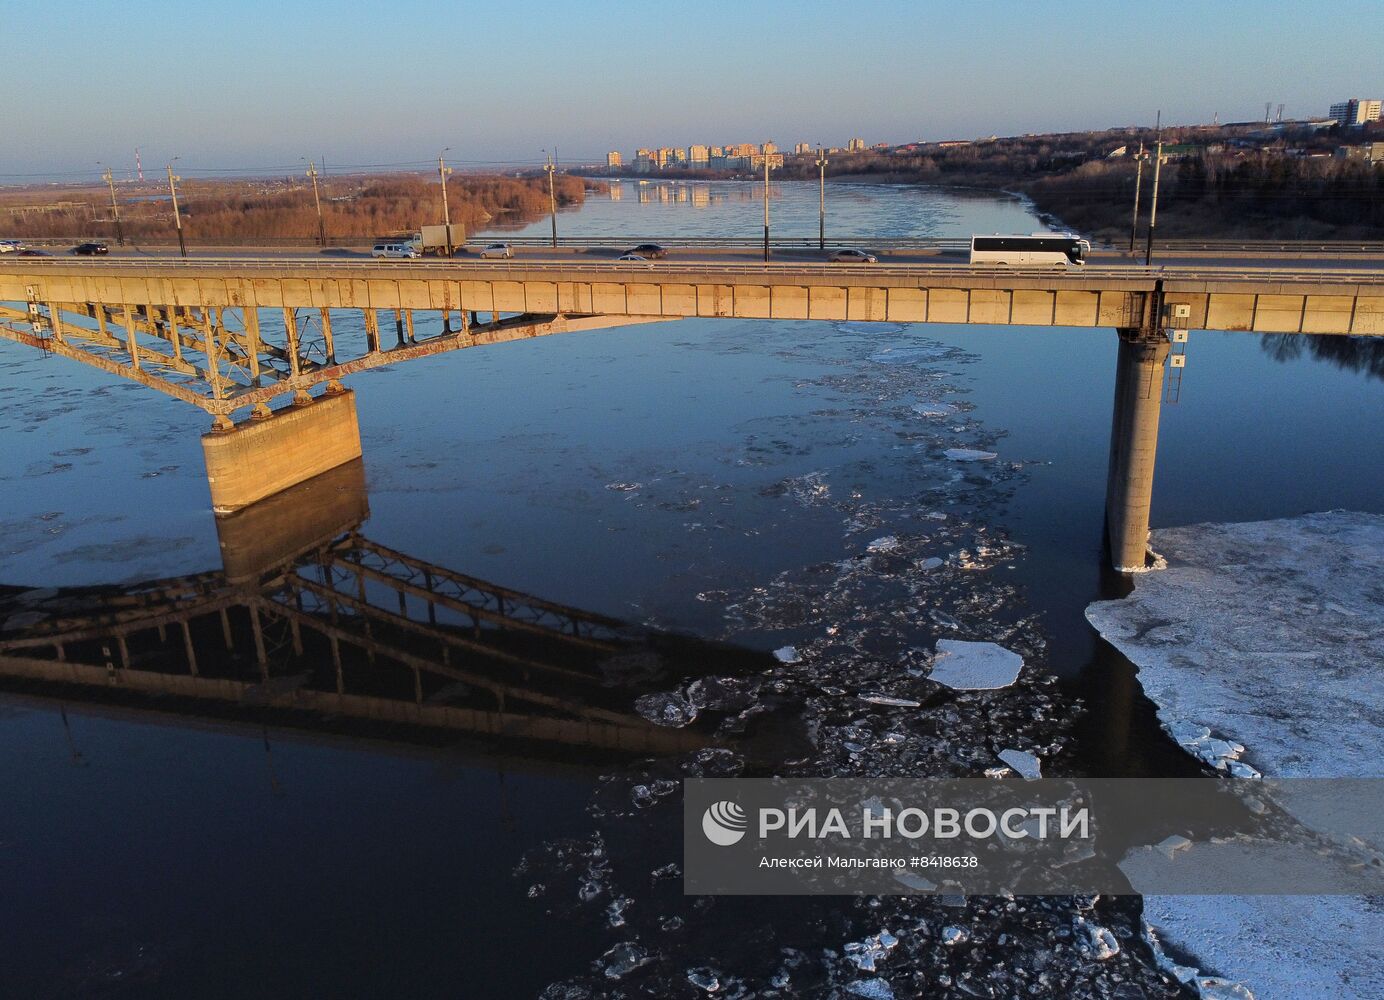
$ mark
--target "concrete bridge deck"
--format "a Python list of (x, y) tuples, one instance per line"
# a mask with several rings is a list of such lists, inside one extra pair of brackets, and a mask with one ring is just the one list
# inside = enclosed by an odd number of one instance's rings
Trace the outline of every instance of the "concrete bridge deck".
[[(1273, 333), (1384, 336), (1384, 266), (1364, 266), (1361, 259), (1187, 259), (1148, 268), (1114, 258), (1068, 269), (979, 267), (946, 258), (859, 266), (810, 260), (751, 261), (707, 248), (699, 258), (637, 262), (579, 259), (572, 253), (527, 254), (513, 260), (387, 261), (320, 255), (0, 259), (0, 336), (132, 379), (198, 406), (217, 418), (203, 444), (217, 513), (240, 509), (361, 455), (353, 401), (337, 381), (358, 371), (438, 353), (554, 333), (693, 317), (1117, 328), (1120, 333), (1107, 507), (1114, 565), (1124, 570), (1143, 567), (1169, 329), (1219, 329)], [(393, 319), (395, 343), (380, 333), (380, 311)], [(268, 403), (291, 394), (294, 404), (271, 411)], [(236, 426), (230, 416), (249, 407), (250, 419)], [(342, 311), (359, 314), (360, 323), (340, 323)]]
[(1257, 332), (1384, 335), (1384, 267), (1334, 259), (1313, 266), (1268, 262), (1179, 263), (1150, 267), (1112, 261), (1059, 270), (979, 267), (953, 262), (846, 265), (798, 261), (774, 262), (665, 260), (651, 263), (581, 262), (569, 256), (564, 259), (521, 258), (510, 261), (376, 261), (312, 257), (72, 260), (31, 258), (0, 261), (0, 301), (239, 307), (391, 309), (673, 318), (716, 317), (1075, 326), (1125, 326), (1142, 313), (1144, 295), (1161, 286), (1164, 305), (1187, 307), (1175, 325), (1193, 329), (1253, 330)]

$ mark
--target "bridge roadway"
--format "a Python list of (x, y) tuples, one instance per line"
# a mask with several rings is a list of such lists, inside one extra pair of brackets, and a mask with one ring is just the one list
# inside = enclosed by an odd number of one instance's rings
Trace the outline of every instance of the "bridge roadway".
[[(215, 417), (213, 432), (203, 438), (214, 508), (228, 514), (361, 456), (353, 397), (338, 380), (366, 369), (442, 352), (556, 333), (693, 317), (1116, 328), (1120, 334), (1107, 506), (1113, 563), (1123, 571), (1143, 567), (1169, 328), (1334, 335), (1384, 336), (1384, 260), (1365, 253), (1285, 258), (1270, 251), (1202, 247), (1149, 268), (1115, 254), (1102, 254), (1081, 268), (974, 267), (948, 246), (900, 248), (878, 265), (833, 264), (811, 249), (779, 249), (767, 264), (745, 247), (680, 249), (659, 262), (619, 262), (608, 247), (522, 249), (514, 260), (372, 260), (348, 249), (221, 254), (205, 250), (187, 259), (134, 252), (105, 258), (0, 256), (0, 336), (130, 378), (200, 407)], [(395, 344), (380, 334), (380, 312), (393, 317)], [(269, 402), (292, 394), (294, 404), (271, 411)], [(360, 323), (341, 323), (342, 310), (360, 315)], [(230, 417), (249, 408), (251, 417), (237, 426)]]
[[(1084, 267), (1041, 269), (972, 266), (950, 251), (899, 252), (874, 265), (825, 263), (815, 251), (779, 251), (770, 263), (752, 259), (744, 248), (679, 250), (670, 258), (644, 263), (615, 261), (610, 250), (522, 249), (514, 260), (443, 260), (375, 261), (349, 250), (226, 255), (204, 252), (186, 260), (146, 254), (99, 258), (0, 258), (0, 300), (142, 305), (463, 311), (471, 313), (661, 318), (718, 317), (1122, 327), (1167, 319), (1180, 328), (1367, 335), (1384, 334), (1384, 259), (1332, 256), (1287, 260), (1280, 257), (1172, 257), (1151, 268), (1114, 254), (1097, 256)], [(1145, 297), (1157, 290), (1165, 307), (1183, 306), (1166, 317), (1144, 317)]]

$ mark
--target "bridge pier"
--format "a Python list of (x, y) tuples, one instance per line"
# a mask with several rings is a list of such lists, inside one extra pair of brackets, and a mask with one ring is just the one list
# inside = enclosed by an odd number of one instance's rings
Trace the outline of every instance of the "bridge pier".
[(1164, 377), (1164, 363), (1171, 345), (1161, 329), (1150, 331), (1133, 328), (1120, 328), (1106, 498), (1106, 526), (1114, 569), (1124, 573), (1140, 571), (1146, 566), (1151, 501)]
[(353, 392), (331, 382), (326, 393), (314, 398), (299, 392), (293, 405), (204, 435), (202, 441), (213, 508), (217, 515), (227, 515), (363, 456)]

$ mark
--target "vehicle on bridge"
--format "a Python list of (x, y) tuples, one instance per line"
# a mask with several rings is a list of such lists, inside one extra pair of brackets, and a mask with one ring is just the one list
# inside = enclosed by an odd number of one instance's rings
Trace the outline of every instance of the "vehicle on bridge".
[(422, 255), (446, 256), (449, 248), (454, 252), (463, 248), (466, 242), (464, 225), (458, 224), (449, 225), (424, 225), (411, 241)]
[(16, 252), (24, 248), (24, 242), (16, 240), (0, 240), (0, 253)]
[(842, 248), (831, 253), (827, 258), (828, 262), (851, 263), (878, 263), (878, 259), (875, 255), (863, 250), (852, 248)]
[(509, 259), (514, 256), (514, 251), (512, 245), (502, 242), (490, 244), (480, 251), (479, 256), (482, 259), (489, 259), (494, 258)]
[(95, 242), (94, 241), (80, 243), (73, 247), (71, 252), (76, 255), (82, 256), (109, 255), (109, 250), (108, 245), (102, 242)]
[(634, 255), (649, 260), (654, 260), (666, 257), (668, 252), (667, 248), (659, 244), (653, 243), (642, 243), (626, 251), (627, 255)]
[(417, 258), (421, 256), (421, 252), (416, 245), (410, 242), (388, 242), (375, 244), (372, 249), (371, 256), (378, 259), (406, 259)]
[(973, 236), (971, 241), (970, 264), (1000, 264), (1014, 266), (1056, 266), (1083, 265), (1091, 249), (1088, 241), (1070, 234), (1041, 233), (1029, 235), (1007, 235)]

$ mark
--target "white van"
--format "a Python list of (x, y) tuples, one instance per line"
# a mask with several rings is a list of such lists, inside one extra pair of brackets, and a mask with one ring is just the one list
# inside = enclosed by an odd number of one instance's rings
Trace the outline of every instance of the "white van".
[(373, 258), (385, 258), (402, 259), (417, 258), (421, 256), (421, 252), (416, 244), (411, 242), (392, 242), (388, 243), (378, 243), (374, 245), (371, 254)]

